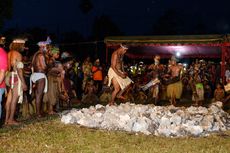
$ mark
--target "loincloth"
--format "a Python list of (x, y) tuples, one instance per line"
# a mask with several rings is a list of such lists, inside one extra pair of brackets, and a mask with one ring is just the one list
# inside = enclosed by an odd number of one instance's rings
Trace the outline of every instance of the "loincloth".
[(113, 78), (115, 78), (117, 81), (122, 91), (124, 89), (133, 82), (129, 77), (123, 78), (116, 74), (112, 68), (109, 68), (108, 75), (108, 79), (109, 77), (108, 82), (108, 86), (110, 86)]
[(167, 86), (167, 97), (171, 98), (174, 97), (177, 99), (180, 99), (181, 98), (183, 86), (181, 81), (178, 81), (178, 82), (170, 84)]
[(44, 78), (45, 80), (45, 84), (44, 93), (46, 93), (48, 89), (48, 81), (46, 75), (43, 73), (37, 72), (36, 72), (32, 73), (32, 75), (30, 77), (30, 92), (29, 92), (31, 95), (32, 91), (32, 83), (36, 83), (36, 81), (37, 81)]
[(10, 87), (11, 89), (16, 85), (17, 85), (19, 77), (18, 79), (18, 77), (16, 73), (14, 72), (7, 72), (5, 79), (6, 86)]
[(11, 89), (15, 88), (16, 86), (17, 88), (17, 90), (19, 98), (18, 103), (22, 103), (23, 99), (23, 94), (22, 83), (16, 71), (11, 71), (13, 72), (8, 72), (6, 76), (5, 81), (6, 85)]

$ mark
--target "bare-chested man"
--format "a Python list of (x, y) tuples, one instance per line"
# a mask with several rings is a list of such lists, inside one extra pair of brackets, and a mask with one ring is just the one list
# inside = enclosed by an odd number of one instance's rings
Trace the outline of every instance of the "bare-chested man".
[[(109, 81), (108, 86), (110, 86), (112, 82), (114, 89), (112, 93), (112, 97), (111, 100), (109, 104), (113, 106), (116, 96), (119, 98), (123, 98), (122, 95), (127, 88), (132, 82), (132, 80), (128, 77), (126, 72), (124, 71), (123, 62), (123, 57), (126, 52), (128, 48), (122, 45), (120, 45), (120, 46), (117, 50), (113, 52), (111, 59), (111, 66), (109, 69), (108, 73)], [(118, 95), (118, 93), (121, 89), (121, 91)]]
[(159, 87), (160, 79), (159, 81), (160, 74), (159, 74), (162, 69), (160, 63), (160, 56), (158, 55), (157, 54), (154, 58), (154, 64), (152, 64), (147, 68), (150, 70), (151, 70), (152, 77), (150, 82), (149, 82), (145, 85), (141, 87), (144, 91), (150, 88), (151, 86), (152, 88), (152, 95), (151, 97), (153, 98), (154, 104), (157, 104), (159, 97)]
[(169, 99), (170, 97), (170, 101), (172, 105), (176, 105), (176, 99), (180, 99), (181, 97), (183, 85), (182, 87), (181, 76), (181, 74), (180, 76), (183, 66), (178, 65), (177, 63), (177, 59), (173, 56), (172, 55), (171, 61), (171, 65), (169, 66), (170, 78), (171, 82), (167, 87), (167, 95)]
[(42, 112), (41, 114), (42, 108), (42, 102), (44, 93), (48, 92), (47, 91), (47, 85), (48, 87), (46, 73), (47, 68), (45, 59), (45, 55), (47, 50), (47, 48), (46, 48), (48, 44), (47, 42), (39, 42), (38, 44), (40, 48), (39, 47), (39, 51), (35, 53), (32, 62), (32, 66), (33, 72), (30, 78), (30, 93), (32, 93), (32, 85), (34, 90), (35, 95), (36, 111), (37, 117), (42, 117)]
[(9, 74), (6, 80), (6, 82), (9, 87), (9, 91), (7, 96), (6, 109), (6, 113), (5, 124), (8, 125), (15, 125), (19, 124), (14, 118), (15, 113), (16, 109), (17, 102), (20, 103), (22, 103), (23, 97), (23, 91), (25, 91), (27, 90), (27, 86), (25, 80), (23, 76), (23, 68), (24, 66), (22, 62), (22, 55), (19, 53), (22, 52), (24, 50), (25, 40), (19, 39), (15, 39), (10, 45), (10, 51), (8, 54), (8, 68)]

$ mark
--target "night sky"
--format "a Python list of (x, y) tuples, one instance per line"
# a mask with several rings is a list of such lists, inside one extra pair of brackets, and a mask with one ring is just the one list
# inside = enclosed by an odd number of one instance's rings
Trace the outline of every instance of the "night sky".
[(162, 15), (170, 9), (177, 10), (184, 21), (184, 25), (188, 29), (192, 29), (194, 24), (201, 22), (212, 32), (213, 31), (217, 33), (230, 33), (230, 0), (220, 0), (216, 1), (210, 0), (192, 0), (188, 1), (184, 0), (91, 0), (93, 8), (88, 14), (84, 14), (79, 7), (80, 0), (14, 0), (13, 17), (5, 24), (4, 29), (13, 28), (17, 27), (22, 29), (34, 27), (41, 27), (54, 32), (58, 29), (62, 32), (75, 30), (86, 36), (90, 35), (94, 18), (103, 15), (108, 15), (115, 24), (123, 31), (125, 35), (149, 35), (152, 27)]

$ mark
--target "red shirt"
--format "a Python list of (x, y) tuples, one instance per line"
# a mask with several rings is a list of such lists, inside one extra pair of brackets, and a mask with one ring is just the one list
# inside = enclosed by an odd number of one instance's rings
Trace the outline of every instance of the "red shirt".
[(98, 67), (94, 66), (92, 68), (93, 76), (93, 80), (98, 81), (102, 81), (102, 72)]
[[(7, 59), (7, 54), (3, 48), (0, 48), (0, 70), (8, 71), (7, 70), (7, 65), (8, 61), (7, 63), (8, 57)], [(5, 88), (6, 86), (5, 85), (5, 81), (4, 81), (0, 84), (0, 88)]]

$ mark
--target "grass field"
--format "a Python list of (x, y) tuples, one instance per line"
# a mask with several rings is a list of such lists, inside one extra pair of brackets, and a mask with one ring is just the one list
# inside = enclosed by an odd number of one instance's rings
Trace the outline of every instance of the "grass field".
[(0, 153), (12, 153), (16, 152), (25, 153), (77, 153), (84, 152), (89, 153), (93, 152), (97, 153), (101, 152), (108, 153), (140, 153), (189, 153), (230, 153), (230, 131), (225, 132), (218, 134), (213, 134), (208, 137), (196, 138), (192, 137), (180, 138), (169, 138), (152, 136), (148, 136), (141, 134), (136, 134), (118, 131), (108, 131), (84, 128), (77, 125), (65, 125), (60, 122), (60, 118), (56, 116), (57, 117), (47, 117), (37, 121), (36, 119), (24, 122), (23, 124), (17, 127), (4, 127), (0, 129)]

